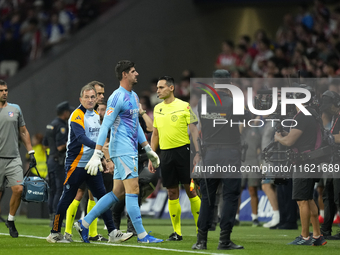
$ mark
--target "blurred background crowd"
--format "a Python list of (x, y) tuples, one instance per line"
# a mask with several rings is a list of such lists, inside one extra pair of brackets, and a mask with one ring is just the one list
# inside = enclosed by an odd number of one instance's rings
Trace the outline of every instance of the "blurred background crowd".
[(31, 62), (39, 58), (44, 54), (47, 54), (52, 48), (69, 39), (77, 32), (107, 10), (117, 2), (116, 0), (43, 0), (0, 0), (0, 78), (4, 79), (14, 74), (19, 70)]

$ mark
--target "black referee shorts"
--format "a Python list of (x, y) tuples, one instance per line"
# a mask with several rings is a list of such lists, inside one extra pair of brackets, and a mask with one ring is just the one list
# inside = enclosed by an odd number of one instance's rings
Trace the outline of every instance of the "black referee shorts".
[(293, 181), (293, 186), (292, 199), (297, 201), (306, 200), (312, 200), (314, 191), (315, 180), (311, 178), (294, 178)]
[(179, 183), (184, 184), (190, 184), (190, 145), (185, 145), (180, 147), (172, 149), (164, 150), (161, 151), (161, 167), (162, 183), (164, 187), (173, 187), (178, 185)]
[(79, 187), (78, 189), (80, 189), (84, 191), (84, 193), (87, 188), (87, 185), (85, 180)]

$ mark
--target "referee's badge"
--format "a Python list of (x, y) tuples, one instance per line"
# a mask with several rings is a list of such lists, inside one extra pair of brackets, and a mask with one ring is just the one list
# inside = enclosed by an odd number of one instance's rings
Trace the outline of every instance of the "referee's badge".
[(171, 120), (174, 122), (176, 122), (178, 118), (177, 115), (172, 115)]
[(65, 134), (66, 132), (66, 128), (62, 127), (60, 130), (62, 134)]

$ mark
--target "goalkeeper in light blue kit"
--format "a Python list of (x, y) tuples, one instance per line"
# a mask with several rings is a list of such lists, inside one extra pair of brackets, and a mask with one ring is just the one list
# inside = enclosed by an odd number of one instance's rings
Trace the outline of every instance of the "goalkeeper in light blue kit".
[(88, 163), (85, 168), (90, 175), (96, 175), (98, 170), (103, 171), (101, 160), (103, 154), (101, 150), (107, 137), (108, 131), (111, 130), (109, 149), (110, 157), (113, 161), (115, 165), (113, 191), (108, 193), (99, 200), (95, 206), (83, 220), (80, 220), (74, 224), (81, 237), (84, 242), (89, 242), (88, 237), (88, 227), (97, 217), (107, 210), (117, 202), (125, 197), (126, 201), (126, 208), (135, 229), (138, 235), (137, 241), (140, 243), (158, 243), (164, 241), (147, 234), (143, 226), (138, 201), (139, 188), (138, 181), (138, 142), (144, 148), (155, 169), (159, 166), (159, 159), (157, 155), (151, 148), (146, 139), (138, 120), (139, 108), (139, 100), (137, 94), (132, 89), (137, 82), (138, 75), (133, 62), (127, 60), (119, 61), (115, 69), (116, 75), (120, 82), (120, 87), (114, 91), (108, 100), (106, 112), (99, 134), (94, 154)]

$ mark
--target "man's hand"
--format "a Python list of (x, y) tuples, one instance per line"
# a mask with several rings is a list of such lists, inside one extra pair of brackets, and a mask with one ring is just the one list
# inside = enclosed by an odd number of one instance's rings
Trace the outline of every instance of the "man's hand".
[(102, 166), (101, 159), (103, 156), (103, 152), (99, 150), (95, 150), (93, 155), (90, 160), (87, 164), (85, 168), (86, 171), (87, 169), (87, 173), (94, 176), (97, 175), (98, 169), (98, 167), (100, 171), (103, 172), (103, 170), (104, 170)]
[(160, 163), (160, 161), (158, 155), (154, 152), (149, 144), (145, 146), (144, 149), (146, 152), (148, 157), (152, 163), (152, 165), (154, 168), (158, 168), (158, 167)]
[(36, 160), (34, 155), (35, 151), (33, 150), (32, 150), (28, 152), (30, 158), (30, 162), (29, 167), (30, 169), (36, 166), (37, 165)]
[(152, 163), (151, 160), (149, 160), (148, 165), (149, 172), (154, 173), (156, 172), (156, 169), (154, 168)]
[(196, 154), (193, 160), (193, 164), (194, 166), (198, 164), (197, 163), (200, 161), (200, 157), (199, 153), (196, 153)]
[(104, 173), (109, 173), (113, 175), (114, 171), (114, 165), (113, 161), (110, 161), (106, 162), (106, 171), (105, 169)]
[(139, 102), (139, 113), (142, 115), (146, 113), (145, 109), (144, 111), (141, 104)]
[(275, 142), (279, 142), (281, 140), (282, 136), (280, 132), (276, 132), (274, 136), (274, 138)]

